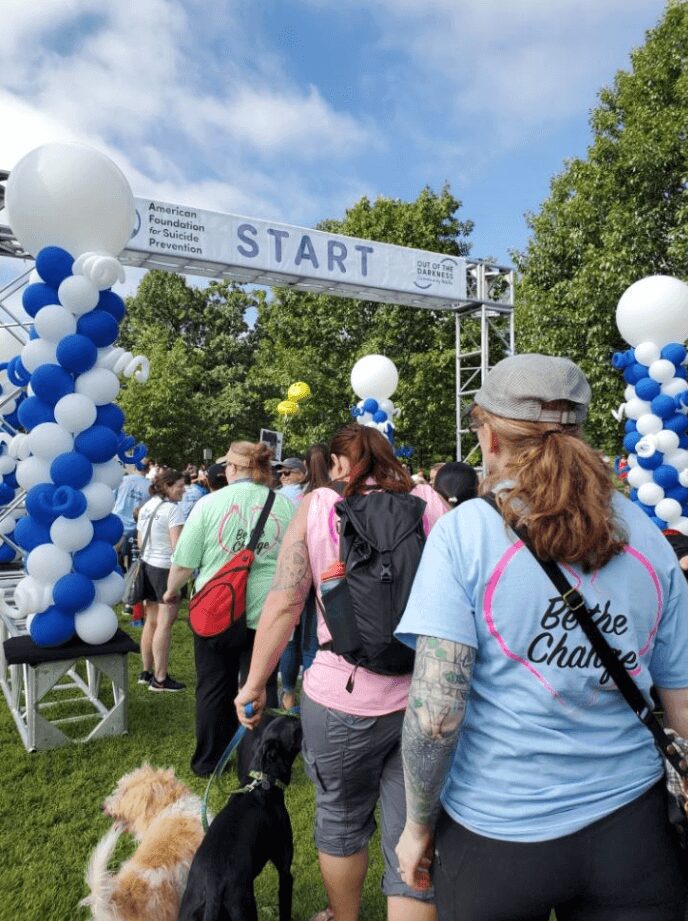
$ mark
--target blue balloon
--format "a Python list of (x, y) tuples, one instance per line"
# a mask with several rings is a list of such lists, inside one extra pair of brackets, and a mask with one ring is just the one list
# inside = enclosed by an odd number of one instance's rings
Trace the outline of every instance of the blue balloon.
[(626, 382), (632, 385), (636, 384), (648, 376), (648, 371), (647, 367), (636, 362), (627, 367), (624, 371), (623, 376)]
[(635, 488), (631, 488), (629, 495), (629, 497), (632, 502), (636, 502), (638, 498), (638, 490)]
[(61, 453), (53, 461), (50, 468), (51, 478), (55, 484), (59, 486), (63, 485), (72, 487), (75, 491), (81, 489), (88, 484), (92, 477), (93, 470), (91, 462), (82, 454), (75, 451)]
[(688, 448), (688, 434), (684, 434), (679, 436), (679, 448), (684, 450)]
[(373, 414), (373, 421), (377, 423), (387, 422), (388, 417), (387, 413), (382, 410), (379, 410)]
[(3, 482), (9, 486), (14, 490), (18, 489), (18, 484), (15, 472), (11, 472), (3, 476)]
[(55, 422), (53, 407), (43, 401), (36, 396), (31, 396), (22, 402), (17, 411), (18, 419), (22, 427), (28, 431), (30, 431), (39, 424), (46, 422)]
[(123, 411), (116, 404), (108, 403), (97, 407), (96, 420), (95, 424), (108, 427), (117, 434), (121, 433), (125, 420), (125, 416)]
[(664, 428), (669, 429), (675, 432), (680, 436), (683, 435), (688, 427), (688, 417), (682, 413), (677, 413), (664, 421)]
[(643, 400), (650, 401), (659, 395), (661, 391), (661, 385), (656, 381), (648, 377), (636, 383), (635, 387), (635, 391), (638, 398)]
[(53, 484), (36, 484), (28, 490), (25, 500), (26, 510), (33, 519), (41, 524), (49, 526), (59, 514), (54, 511), (54, 495), (56, 488)]
[(76, 572), (82, 574), (90, 579), (97, 580), (107, 577), (117, 567), (117, 556), (114, 547), (105, 541), (93, 540), (90, 544), (73, 554), (73, 567)]
[(364, 402), (362, 407), (363, 411), (368, 413), (373, 414), (377, 412), (379, 407), (378, 401), (373, 398), (367, 398)]
[(3, 430), (9, 431), (8, 426), (16, 430), (20, 427), (20, 423), (17, 410), (14, 413), (8, 414), (4, 417), (4, 421), (7, 425), (3, 425)]
[(663, 419), (667, 419), (674, 415), (675, 411), (675, 402), (673, 397), (661, 393), (651, 401), (651, 412)]
[(668, 527), (668, 523), (662, 519), (661, 519), (655, 515), (650, 515), (650, 519), (660, 530), (664, 530)]
[[(3, 541), (0, 545), (0, 563), (8, 563), (13, 561), (16, 555), (15, 550), (8, 544)], [(13, 535), (7, 535), (12, 539), (13, 539)]]
[(675, 373), (675, 378), (683, 379), (684, 380), (688, 378), (688, 372), (685, 366), (681, 365), (676, 368)]
[(66, 370), (75, 374), (81, 374), (93, 367), (97, 360), (97, 349), (92, 340), (85, 336), (75, 333), (62, 338), (58, 344), (56, 352), (59, 364)]
[(637, 429), (636, 425), (636, 421), (628, 418), (624, 424), (624, 430), (626, 434), (628, 434), (636, 431)]
[(660, 466), (663, 462), (663, 454), (657, 451), (648, 457), (637, 456), (638, 465), (644, 469), (653, 470)]
[(102, 425), (93, 425), (76, 436), (74, 444), (75, 450), (87, 457), (92, 463), (103, 463), (111, 459), (117, 453), (118, 443), (118, 436), (109, 428)]
[(613, 367), (617, 370), (622, 370), (629, 366), (630, 364), (635, 362), (634, 349), (629, 349), (623, 352), (617, 352), (613, 353), (611, 361)]
[(647, 515), (651, 517), (654, 513), (654, 507), (644, 504), (640, 500), (636, 500), (635, 504)]
[(676, 342), (669, 343), (662, 347), (660, 354), (662, 358), (670, 361), (677, 366), (681, 364), (685, 358), (687, 353), (685, 346)]
[(49, 285), (40, 282), (28, 285), (24, 290), (22, 294), (22, 304), (25, 311), (32, 319), (44, 305), (56, 305), (60, 303), (57, 290)]
[(665, 497), (668, 498), (674, 499), (683, 505), (688, 501), (688, 488), (679, 485), (670, 489), (665, 492)]
[(79, 573), (70, 573), (57, 580), (53, 588), (53, 597), (55, 605), (68, 612), (74, 613), (88, 607), (93, 603), (96, 593), (92, 580)]
[(101, 292), (97, 307), (99, 309), (105, 310), (111, 314), (118, 323), (124, 318), (126, 312), (125, 303), (121, 297), (108, 289)]
[(31, 380), (31, 385), (35, 395), (53, 407), (62, 397), (74, 392), (74, 381), (71, 375), (59, 365), (46, 363), (38, 367), (33, 373)]
[(35, 326), (31, 326), (29, 332), (29, 339), (31, 340), (35, 340), (40, 338), (39, 334), (35, 328)]
[(0, 506), (4, 506), (10, 503), (14, 498), (16, 490), (3, 480), (0, 484)]
[(15, 542), (24, 550), (28, 553), (36, 547), (43, 544), (52, 543), (49, 527), (45, 524), (38, 521), (28, 514), (18, 520), (14, 531), (15, 537)]
[(31, 375), (23, 365), (20, 356), (16, 355), (7, 363), (7, 374), (10, 381), (13, 385), (23, 387), (27, 385), (30, 381)]
[(94, 533), (93, 540), (101, 540), (112, 545), (118, 544), (122, 537), (124, 529), (123, 523), (119, 516), (111, 513), (103, 518), (92, 522)]
[(662, 464), (653, 471), (653, 480), (666, 491), (674, 487), (678, 484), (678, 471), (673, 467), (667, 464)]
[(95, 345), (100, 348), (111, 345), (118, 336), (118, 321), (106, 310), (96, 308), (80, 317), (77, 323), (77, 333), (85, 336), (92, 340)]
[(36, 645), (44, 647), (52, 647), (61, 645), (69, 641), (74, 635), (74, 614), (63, 610), (53, 604), (45, 611), (36, 615), (31, 622), (30, 631), (31, 637)]
[(86, 512), (87, 508), (87, 500), (85, 496), (78, 488), (74, 488), (68, 485), (61, 485), (56, 488), (52, 498), (53, 508), (57, 516), (61, 516), (72, 519), (78, 518)]
[(635, 431), (627, 434), (623, 440), (623, 446), (626, 453), (634, 453), (638, 442), (640, 441), (643, 436), (639, 432)]
[(63, 280), (72, 274), (74, 259), (66, 250), (56, 246), (48, 246), (41, 249), (36, 256), (36, 270), (45, 283), (57, 289)]

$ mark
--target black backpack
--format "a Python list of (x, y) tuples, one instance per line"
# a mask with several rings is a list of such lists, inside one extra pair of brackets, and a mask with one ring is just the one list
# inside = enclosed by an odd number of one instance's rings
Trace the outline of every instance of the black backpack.
[(342, 655), (350, 663), (383, 675), (403, 675), (413, 672), (414, 652), (396, 639), (393, 635), (406, 606), (425, 542), (423, 516), (426, 506), (425, 501), (410, 494), (373, 491), (365, 495), (350, 496), (334, 506), (340, 518), (340, 557), (346, 567), (346, 584), (355, 627), (360, 642), (354, 651), (339, 651), (334, 642), (330, 648)]

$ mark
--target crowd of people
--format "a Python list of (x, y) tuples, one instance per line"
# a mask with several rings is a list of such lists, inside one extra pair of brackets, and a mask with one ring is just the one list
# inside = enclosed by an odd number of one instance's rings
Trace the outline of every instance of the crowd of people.
[[(574, 610), (547, 578), (540, 561), (557, 562), (648, 702), (652, 689), (663, 705), (666, 726), (688, 737), (688, 587), (670, 545), (654, 524), (615, 487), (608, 464), (580, 435), (592, 394), (582, 371), (567, 359), (524, 354), (503, 360), (488, 374), (469, 413), (482, 453), (482, 480), (470, 466), (450, 461), (410, 475), (380, 432), (353, 423), (299, 457), (275, 464), (263, 443), (235, 442), (210, 469), (156, 469), (124, 478), (116, 502), (128, 539), (135, 537), (145, 570), (142, 682), (155, 692), (184, 689), (168, 672), (171, 630), (187, 583), (199, 591), (248, 540), (264, 509), (268, 513), (248, 578), (245, 625), (242, 636), (195, 637), (196, 745), (190, 766), (200, 777), (211, 774), (239, 722), (254, 729), (267, 707), (295, 706), (300, 672), (304, 767), (316, 790), (315, 836), (328, 903), (314, 921), (357, 921), (378, 804), (389, 921), (548, 921), (552, 909), (562, 921), (680, 921), (688, 893), (680, 849), (667, 820), (663, 762), (646, 727), (636, 718), (583, 633)], [(397, 616), (387, 621), (394, 591), (407, 578), (409, 591)], [(347, 647), (341, 624), (356, 611), (357, 643)], [(410, 524), (390, 543), (387, 516)]]

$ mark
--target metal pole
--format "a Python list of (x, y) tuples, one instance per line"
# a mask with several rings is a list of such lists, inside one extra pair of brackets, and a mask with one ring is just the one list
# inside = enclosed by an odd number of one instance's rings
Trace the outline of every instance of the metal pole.
[(462, 438), (461, 429), (462, 425), (461, 414), (461, 353), (460, 346), (461, 340), (460, 315), (458, 311), (455, 312), (455, 407), (456, 429), (456, 461), (461, 460), (462, 456)]

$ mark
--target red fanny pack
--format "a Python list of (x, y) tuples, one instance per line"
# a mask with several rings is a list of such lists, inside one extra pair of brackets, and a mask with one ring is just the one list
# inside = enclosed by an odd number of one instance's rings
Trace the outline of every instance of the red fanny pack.
[(245, 632), (246, 592), (250, 569), (255, 557), (255, 549), (261, 537), (275, 498), (275, 493), (271, 490), (247, 546), (232, 557), (189, 601), (189, 623), (193, 633), (202, 638), (214, 637), (232, 630), (237, 633), (237, 642), (241, 641)]

